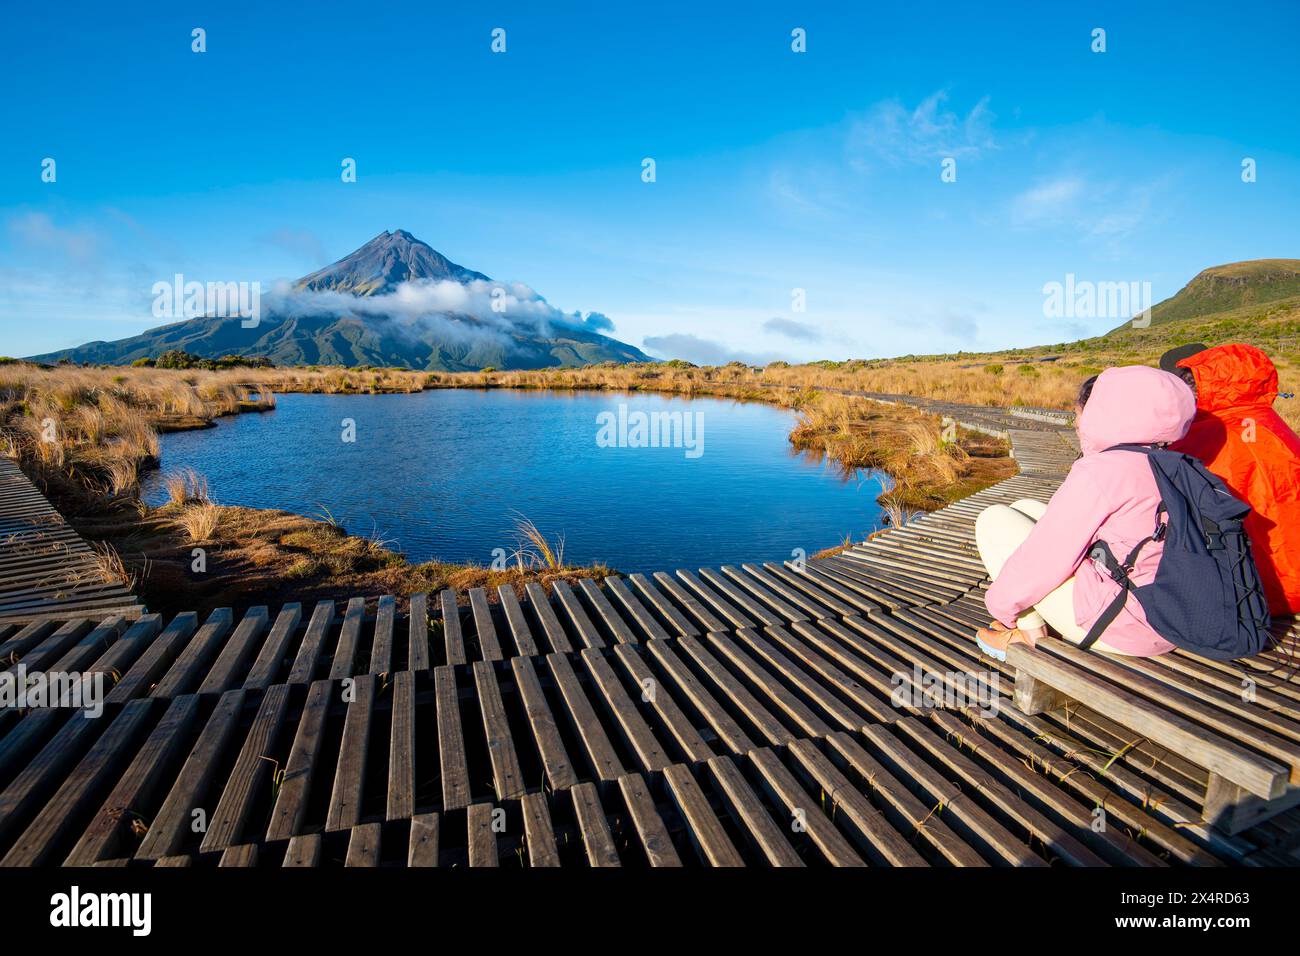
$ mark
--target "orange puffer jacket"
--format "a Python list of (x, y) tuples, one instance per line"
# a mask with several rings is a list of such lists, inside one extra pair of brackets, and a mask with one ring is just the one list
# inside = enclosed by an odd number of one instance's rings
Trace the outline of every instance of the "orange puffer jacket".
[(1272, 408), (1279, 389), (1276, 367), (1262, 350), (1245, 344), (1229, 344), (1203, 350), (1178, 363), (1191, 371), (1196, 381), (1197, 413), (1186, 436), (1171, 447), (1199, 458), (1237, 495), (1253, 509), (1245, 523), (1272, 615), (1288, 616), (1300, 613), (1300, 438)]

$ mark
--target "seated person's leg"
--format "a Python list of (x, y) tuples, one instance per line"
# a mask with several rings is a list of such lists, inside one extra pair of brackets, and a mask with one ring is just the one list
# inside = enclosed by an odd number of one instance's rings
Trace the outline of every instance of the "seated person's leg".
[(1026, 515), (1035, 521), (1039, 520), (1047, 510), (1047, 503), (1034, 499), (1021, 499), (1014, 502), (1010, 507)]
[[(1036, 521), (1046, 510), (1047, 504), (1031, 499), (1022, 499), (1010, 505), (993, 505), (981, 512), (976, 521), (976, 542), (980, 555), (991, 578), (995, 578), (1008, 558), (1030, 533)], [(1078, 643), (1086, 634), (1075, 622), (1073, 603), (1073, 577), (1056, 588), (1018, 619), (1018, 627), (1031, 628), (1046, 624), (1068, 641)], [(1121, 654), (1102, 639), (1092, 646), (1099, 651)]]
[[(976, 544), (981, 558), (991, 578), (996, 579), (1006, 561), (1032, 531), (1036, 520), (1011, 506), (996, 504), (987, 508), (977, 516), (975, 527)], [(1035, 610), (1029, 610), (1018, 619), (1018, 626), (1028, 629), (1043, 627), (1044, 620)]]

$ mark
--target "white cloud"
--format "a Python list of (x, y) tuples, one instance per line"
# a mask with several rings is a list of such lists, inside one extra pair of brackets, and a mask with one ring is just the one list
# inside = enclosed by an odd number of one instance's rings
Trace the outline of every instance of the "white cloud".
[(52, 252), (79, 266), (85, 267), (97, 263), (99, 256), (99, 240), (91, 230), (60, 227), (45, 213), (29, 212), (12, 217), (8, 224), (9, 231), (14, 239), (29, 246)]
[(963, 116), (945, 107), (949, 94), (941, 90), (932, 94), (913, 109), (909, 109), (897, 98), (876, 103), (866, 115), (851, 122), (846, 146), (850, 164), (859, 169), (869, 169), (873, 158), (895, 166), (926, 163), (949, 157), (971, 159), (997, 147), (991, 126), (995, 117), (989, 108), (989, 97), (983, 97)]

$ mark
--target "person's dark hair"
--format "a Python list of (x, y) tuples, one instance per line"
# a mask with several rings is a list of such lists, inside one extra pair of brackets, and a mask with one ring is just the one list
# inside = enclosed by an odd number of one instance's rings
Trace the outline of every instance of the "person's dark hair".
[(1093, 375), (1084, 381), (1080, 387), (1075, 401), (1076, 408), (1081, 409), (1085, 407), (1091, 395), (1094, 386), (1098, 379), (1098, 375)]

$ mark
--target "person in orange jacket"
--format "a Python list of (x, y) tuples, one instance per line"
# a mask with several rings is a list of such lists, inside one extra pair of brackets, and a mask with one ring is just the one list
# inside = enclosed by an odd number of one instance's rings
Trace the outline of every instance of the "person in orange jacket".
[(1247, 344), (1227, 344), (1209, 348), (1199, 343), (1170, 350), (1159, 360), (1162, 368), (1184, 378), (1196, 394), (1197, 413), (1186, 435), (1170, 447), (1201, 459), (1209, 471), (1221, 478), (1230, 490), (1253, 508), (1245, 524), (1272, 616), (1293, 616), (1300, 612), (1300, 438), (1272, 408), (1279, 391), (1277, 368), (1263, 351)]

